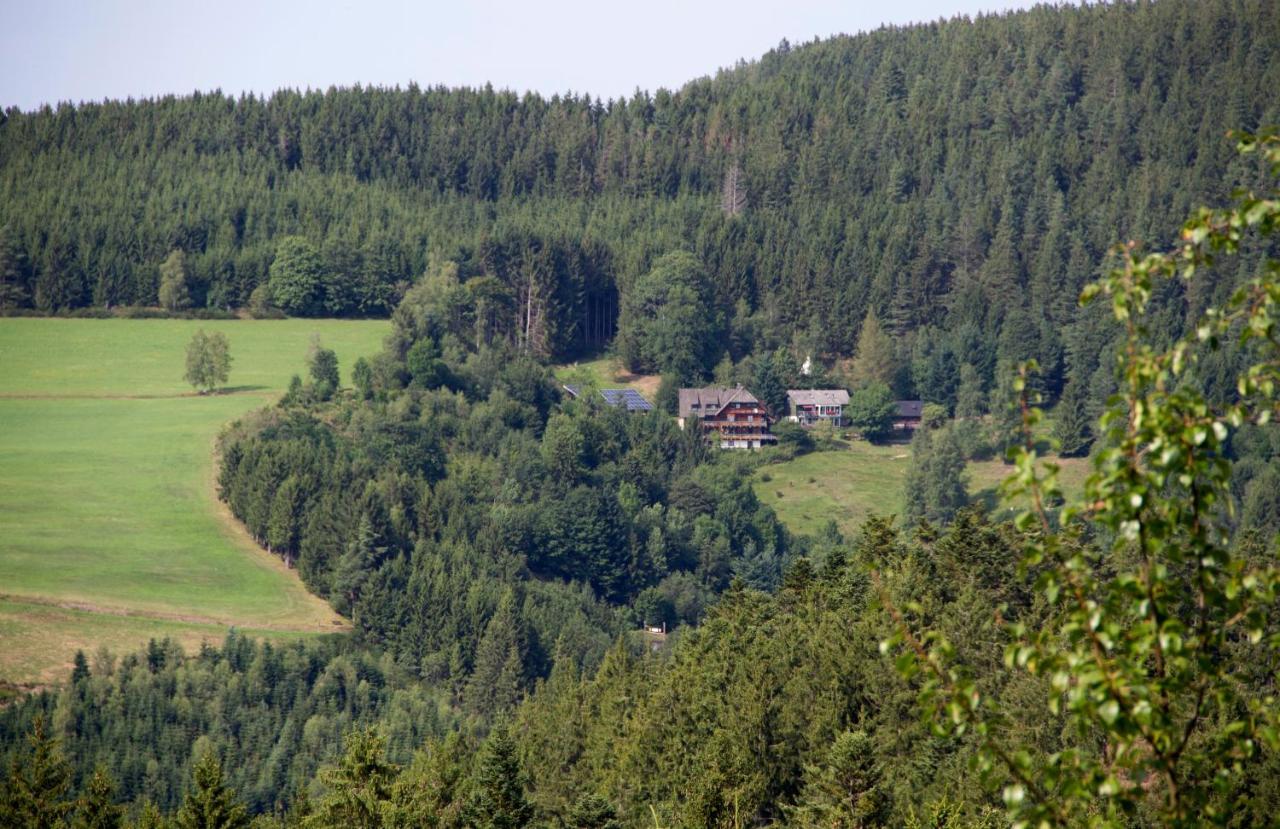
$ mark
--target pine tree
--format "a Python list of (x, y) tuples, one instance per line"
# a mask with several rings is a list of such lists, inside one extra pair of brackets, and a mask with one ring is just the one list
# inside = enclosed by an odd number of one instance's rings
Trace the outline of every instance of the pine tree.
[(1073, 378), (1067, 382), (1061, 399), (1053, 412), (1053, 434), (1059, 445), (1059, 452), (1062, 457), (1079, 457), (1088, 453), (1093, 438), (1092, 429), (1087, 407), (1087, 398), (1083, 384)]
[(851, 370), (851, 378), (855, 385), (878, 381), (892, 387), (897, 371), (895, 352), (892, 338), (882, 328), (874, 312), (868, 311), (860, 328), (854, 359)]
[(973, 365), (965, 362), (961, 367), (955, 415), (959, 419), (983, 417), (987, 410), (987, 397), (983, 387), (981, 378)]
[(763, 354), (755, 358), (751, 390), (762, 403), (774, 418), (781, 418), (788, 411), (787, 382), (785, 367), (789, 361), (789, 355), (782, 349), (775, 352)]
[(0, 228), (0, 310), (24, 307), (29, 303), (30, 298), (28, 288), (30, 277), (30, 265), (25, 251), (14, 238), (12, 232), (7, 228)]
[(518, 759), (514, 742), (505, 723), (498, 723), (485, 741), (479, 754), (474, 780), (475, 789), (469, 807), (472, 822), (479, 829), (519, 829), (532, 822), (533, 810), (527, 799), (525, 792), (526, 778)]
[(911, 462), (904, 487), (904, 514), (907, 524), (914, 526), (927, 522), (935, 525), (949, 523), (955, 515), (968, 501), (965, 472), (965, 460), (957, 437), (950, 426), (934, 430), (922, 427), (916, 431), (911, 444)]
[(910, 462), (904, 484), (903, 504), (904, 508), (904, 520), (907, 526), (916, 526), (925, 521), (928, 510), (926, 487), (926, 479), (931, 469), (932, 439), (931, 430), (919, 427), (912, 436)]
[(1022, 417), (1014, 387), (1016, 369), (1008, 363), (1002, 361), (996, 365), (996, 387), (991, 400), (993, 443), (1006, 463), (1011, 463), (1009, 452), (1021, 444), (1024, 439)]
[(118, 829), (123, 823), (124, 808), (114, 803), (115, 785), (106, 769), (100, 765), (95, 770), (85, 792), (76, 805), (76, 813), (71, 829)]
[(300, 484), (296, 475), (289, 475), (277, 489), (270, 508), (267, 531), (267, 549), (284, 558), (287, 565), (292, 566), (297, 547), (299, 530), (298, 517), (301, 499)]
[(166, 829), (167, 823), (164, 817), (155, 803), (145, 799), (139, 812), (137, 820), (131, 825), (131, 829)]
[(964, 456), (953, 429), (942, 428), (933, 443), (929, 473), (925, 481), (927, 510), (926, 517), (929, 522), (935, 524), (949, 524), (959, 510), (968, 503)]
[(349, 610), (355, 607), (366, 582), (371, 574), (378, 559), (385, 550), (375, 546), (377, 538), (367, 510), (361, 514), (355, 536), (350, 542), (338, 563), (334, 573), (332, 591), (334, 596), (339, 599), (342, 605), (341, 609)]
[(465, 798), (465, 765), (468, 758), (460, 736), (455, 731), (442, 741), (433, 741), (415, 755), (413, 763), (398, 776), (393, 789), (394, 817), (393, 824), (397, 826), (429, 826), (441, 829), (460, 829), (464, 826)]
[(320, 776), (328, 791), (316, 806), (313, 814), (306, 820), (305, 826), (320, 829), (377, 829), (387, 824), (392, 808), (392, 788), (400, 768), (385, 759), (385, 740), (372, 729), (349, 733), (346, 738), (346, 750), (337, 765), (321, 771)]
[(197, 763), (192, 771), (192, 784), (174, 820), (176, 829), (247, 829), (250, 823), (245, 806), (238, 802), (234, 791), (225, 784), (221, 765), (212, 751), (207, 751)]
[(523, 651), (525, 638), (515, 601), (514, 591), (509, 588), (504, 592), (477, 648), (473, 670), (465, 691), (466, 706), (473, 712), (487, 718), (508, 710), (518, 702), (524, 679)]
[(0, 825), (36, 829), (52, 829), (63, 825), (74, 804), (67, 796), (71, 785), (71, 768), (63, 756), (58, 740), (47, 733), (44, 715), (38, 715), (33, 722), (32, 731), (28, 738), (28, 752), (14, 756), (4, 788), (0, 795)]
[(856, 829), (860, 827), (880, 826), (888, 816), (888, 804), (882, 789), (882, 768), (875, 755), (875, 747), (869, 735), (861, 730), (841, 733), (830, 747), (821, 765), (812, 765), (805, 768), (805, 786), (794, 814), (796, 826), (829, 829)]
[(73, 662), (73, 671), (71, 675), (71, 683), (74, 687), (82, 682), (89, 679), (91, 675), (87, 658), (82, 650), (77, 650)]
[(618, 817), (616, 808), (606, 799), (598, 795), (588, 794), (581, 797), (574, 803), (565, 818), (564, 824), (567, 829), (622, 829), (623, 825)]
[(179, 311), (190, 307), (191, 301), (187, 281), (188, 280), (184, 253), (179, 249), (174, 249), (160, 266), (160, 283), (158, 296), (161, 306), (169, 311)]

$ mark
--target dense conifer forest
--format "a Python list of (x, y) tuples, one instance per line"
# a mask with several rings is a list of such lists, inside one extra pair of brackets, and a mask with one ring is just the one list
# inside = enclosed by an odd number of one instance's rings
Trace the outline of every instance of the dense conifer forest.
[[(1226, 135), (1280, 122), (1280, 6), (1261, 0), (1165, 0), (987, 15), (789, 46), (686, 86), (617, 102), (464, 89), (343, 89), (234, 99), (217, 94), (6, 112), (0, 124), (0, 303), (10, 313), (102, 313), (116, 305), (392, 318), (386, 348), (355, 363), (349, 390), (321, 345), (284, 399), (229, 426), (220, 442), (219, 494), (254, 537), (353, 622), (353, 634), (311, 644), (263, 645), (237, 635), (193, 654), (162, 641), (137, 654), (80, 654), (68, 683), (0, 710), (0, 751), (9, 758), (0, 819), (54, 825), (299, 826), (842, 826), (984, 827), (1043, 818), (1047, 825), (1265, 825), (1278, 807), (1273, 625), (1278, 438), (1273, 413), (1277, 202), (1244, 196), (1236, 213), (1188, 219), (1200, 205), (1229, 205), (1236, 187), (1273, 193), (1280, 160), (1274, 144)], [(755, 466), (812, 448), (796, 428), (767, 457), (714, 451), (668, 416), (679, 385), (745, 381), (764, 399), (825, 379), (934, 404), (917, 444), (907, 515), (806, 536), (789, 532), (749, 486)], [(662, 375), (657, 411), (638, 414), (563, 394), (548, 365), (610, 347), (629, 368)], [(977, 422), (986, 442), (1014, 457), (1011, 496), (1032, 507), (1017, 523), (999, 523), (937, 482), (935, 470), (971, 451)], [(1095, 453), (1088, 508), (1063, 513), (1051, 472), (1037, 472), (1037, 403), (1052, 405), (1063, 456)], [(1167, 260), (1107, 252), (1128, 240), (1188, 246)], [(1211, 693), (1183, 661), (1240, 690)], [(1084, 622), (1062, 609), (1059, 594), (1079, 598)], [(1220, 755), (1236, 764), (1219, 779), (1209, 770)], [(1053, 648), (1079, 644), (1074, 663)]]

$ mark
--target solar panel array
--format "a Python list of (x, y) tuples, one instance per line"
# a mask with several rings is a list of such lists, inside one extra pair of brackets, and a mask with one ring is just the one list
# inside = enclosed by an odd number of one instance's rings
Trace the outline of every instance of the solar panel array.
[(653, 405), (635, 390), (629, 389), (607, 389), (600, 392), (608, 404), (616, 407), (623, 406), (629, 411), (649, 411), (653, 409)]

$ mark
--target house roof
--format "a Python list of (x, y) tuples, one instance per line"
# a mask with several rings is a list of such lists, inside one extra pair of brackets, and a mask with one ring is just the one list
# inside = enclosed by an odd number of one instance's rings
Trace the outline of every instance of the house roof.
[(649, 411), (654, 408), (652, 403), (634, 389), (605, 389), (600, 391), (601, 395), (609, 405), (616, 407), (622, 407), (629, 411)]
[(917, 400), (900, 400), (895, 402), (897, 409), (895, 416), (901, 418), (918, 418), (922, 417), (923, 401)]
[(695, 389), (680, 389), (678, 410), (681, 419), (695, 414), (702, 418), (708, 411), (716, 415), (732, 402), (759, 403), (758, 399), (744, 388), (740, 386), (734, 389), (719, 387), (711, 387)]
[[(606, 403), (611, 406), (624, 408), (628, 411), (649, 411), (654, 408), (651, 402), (634, 390), (625, 388), (623, 389), (603, 389), (598, 392)], [(564, 388), (567, 393), (575, 399), (581, 396), (582, 388), (575, 384), (565, 384)]]
[(817, 405), (822, 406), (847, 405), (850, 399), (848, 391), (844, 389), (831, 389), (827, 390), (787, 390), (787, 396), (796, 405)]

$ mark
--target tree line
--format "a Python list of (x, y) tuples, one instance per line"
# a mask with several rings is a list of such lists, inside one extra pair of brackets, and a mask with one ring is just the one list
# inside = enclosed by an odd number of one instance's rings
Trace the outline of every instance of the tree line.
[[(233, 98), (217, 93), (6, 112), (0, 124), (0, 303), (50, 312), (80, 307), (167, 304), (223, 309), (256, 304), (297, 314), (386, 315), (434, 259), (457, 262), (462, 282), (483, 295), (488, 331), (541, 355), (561, 358), (637, 335), (626, 309), (642, 301), (642, 279), (662, 256), (682, 249), (694, 255), (711, 288), (708, 300), (737, 343), (698, 357), (692, 369), (707, 376), (727, 350), (733, 359), (782, 348), (828, 360), (851, 356), (868, 311), (894, 337), (898, 392), (953, 407), (966, 363), (988, 393), (996, 386), (996, 348), (1037, 359), (1054, 397), (1072, 376), (1095, 402), (1109, 394), (1097, 321), (1075, 309), (1074, 297), (1116, 241), (1165, 237), (1194, 204), (1224, 199), (1233, 184), (1258, 181), (1259, 170), (1231, 154), (1224, 124), (1246, 129), (1277, 120), (1277, 11), (1263, 0), (1174, 1), (1031, 11), (926, 24), (777, 48), (759, 59), (672, 90), (604, 103), (581, 96), (544, 97), (484, 89), (356, 88)], [(1191, 293), (1170, 285), (1161, 299), (1172, 331), (1229, 291), (1237, 273), (1216, 273)]]

